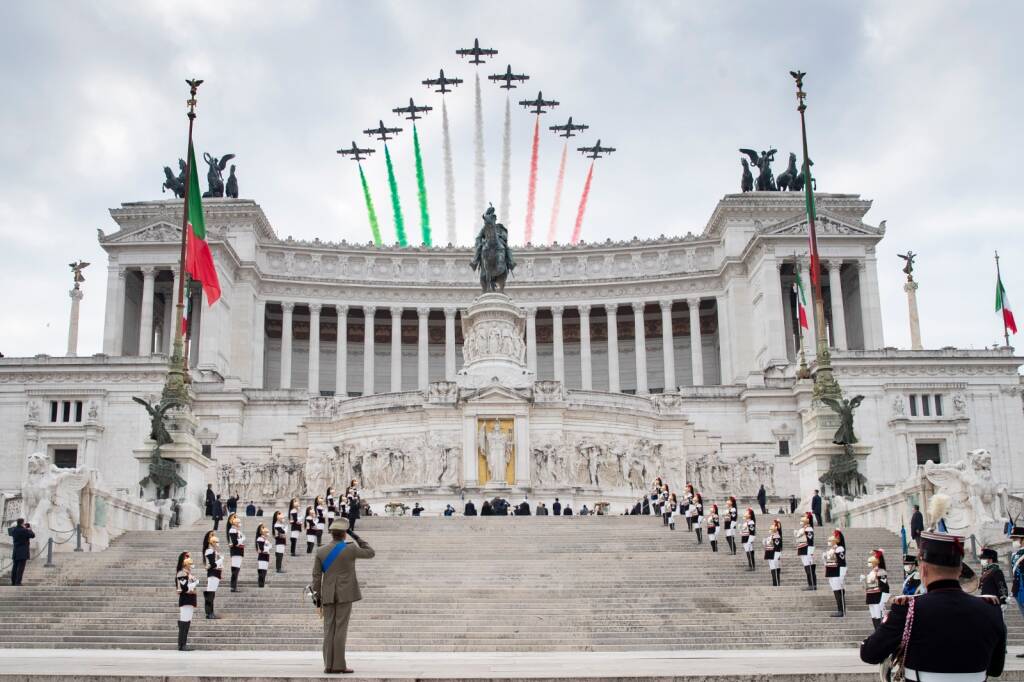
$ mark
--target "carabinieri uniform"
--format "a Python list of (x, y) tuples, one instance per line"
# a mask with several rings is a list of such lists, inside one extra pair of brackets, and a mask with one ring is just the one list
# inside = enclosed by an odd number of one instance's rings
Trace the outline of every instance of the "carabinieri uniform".
[(748, 571), (755, 571), (755, 559), (753, 543), (756, 537), (756, 520), (754, 512), (751, 508), (747, 508), (741, 527), (741, 541), (744, 548), (748, 563)]

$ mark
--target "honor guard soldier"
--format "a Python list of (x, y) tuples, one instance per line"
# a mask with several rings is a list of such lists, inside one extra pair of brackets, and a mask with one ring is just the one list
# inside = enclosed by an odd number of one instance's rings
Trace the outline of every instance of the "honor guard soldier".
[(256, 533), (256, 538), (255, 542), (257, 554), (258, 582), (258, 587), (262, 588), (265, 587), (266, 576), (269, 568), (270, 552), (270, 545), (271, 541), (269, 529), (263, 524), (259, 524)]
[(982, 595), (988, 595), (996, 597), (1002, 605), (1006, 603), (1008, 593), (1006, 581), (1003, 573), (998, 564), (998, 552), (991, 548), (983, 548), (980, 554), (980, 560), (982, 567), (982, 572), (980, 580), (980, 590)]
[(315, 500), (314, 509), (316, 516), (316, 543), (318, 547), (322, 545), (322, 537), (327, 527), (326, 522), (326, 504), (323, 498), (318, 496)]
[(906, 554), (903, 559), (904, 577), (901, 594), (905, 596), (911, 596), (916, 595), (922, 592), (920, 574), (918, 570), (918, 563), (916, 555), (910, 554)]
[(286, 549), (287, 528), (285, 522), (283, 513), (280, 511), (275, 511), (272, 520), (275, 553), (276, 571), (279, 574), (284, 573), (283, 568), (283, 559)]
[(203, 542), (203, 560), (206, 567), (207, 582), (204, 594), (204, 611), (207, 619), (218, 619), (221, 618), (214, 613), (214, 606), (216, 593), (222, 578), (223, 557), (219, 551), (219, 540), (215, 531), (211, 530), (205, 534)]
[(693, 515), (693, 527), (696, 531), (697, 543), (702, 544), (702, 538), (704, 518), (704, 511), (702, 495), (698, 493), (694, 495), (693, 502), (691, 506), (691, 510)]
[(671, 498), (666, 484), (663, 488), (659, 498), (659, 502), (663, 521), (663, 525), (668, 526), (670, 522), (671, 514), (671, 505), (670, 507)]
[(296, 548), (298, 539), (302, 530), (302, 521), (300, 517), (299, 502), (298, 498), (292, 498), (289, 508), (288, 514), (288, 518), (290, 526), (290, 549), (292, 557), (296, 556)]
[(713, 552), (718, 552), (717, 541), (720, 519), (717, 504), (712, 504), (711, 509), (706, 521), (708, 540)]
[(738, 511), (736, 507), (736, 500), (734, 496), (729, 496), (727, 503), (726, 511), (723, 517), (724, 533), (727, 543), (730, 549), (731, 554), (735, 555), (737, 552), (735, 538), (735, 530), (738, 524)]
[(329, 528), (333, 541), (317, 551), (313, 568), (311, 589), (314, 601), (320, 610), (324, 623), (323, 658), (326, 673), (353, 673), (346, 665), (345, 652), (348, 626), (353, 603), (361, 599), (355, 564), (356, 559), (369, 559), (375, 556), (374, 550), (364, 541), (352, 534), (353, 542), (346, 542), (346, 532), (349, 528), (348, 519), (338, 518)]
[(844, 585), (846, 561), (845, 550), (845, 540), (842, 533), (837, 529), (828, 537), (828, 547), (824, 553), (823, 560), (825, 568), (825, 575), (828, 580), (837, 604), (837, 610), (831, 617), (845, 617), (845, 592)]
[(795, 531), (795, 536), (797, 547), (797, 555), (803, 565), (806, 574), (807, 584), (804, 591), (815, 591), (817, 586), (816, 566), (814, 559), (814, 537), (813, 516), (812, 512), (808, 512), (801, 518), (801, 528)]
[(764, 559), (767, 560), (770, 570), (773, 586), (781, 586), (781, 562), (783, 546), (782, 535), (782, 527), (780, 519), (776, 519), (772, 522), (768, 536), (764, 539), (765, 552)]
[(237, 584), (245, 548), (245, 536), (242, 531), (240, 518), (234, 512), (229, 516), (228, 523), (228, 533), (230, 549), (231, 569), (231, 592), (238, 592)]
[(678, 513), (678, 500), (675, 493), (671, 493), (669, 500), (669, 524), (670, 530), (675, 530)]
[(193, 649), (187, 646), (187, 639), (194, 611), (197, 604), (196, 588), (200, 580), (192, 574), (192, 560), (188, 552), (183, 552), (178, 556), (175, 583), (178, 596), (179, 615), (178, 620), (178, 651), (189, 651)]
[(306, 538), (307, 554), (312, 553), (314, 547), (317, 543), (317, 520), (313, 506), (308, 506), (306, 509), (304, 522), (305, 528)]
[(693, 530), (697, 512), (695, 504), (696, 495), (692, 484), (687, 484), (686, 487), (684, 497), (685, 513), (687, 522), (688, 530), (691, 531)]
[(327, 508), (326, 514), (327, 524), (329, 526), (337, 516), (337, 498), (335, 490), (333, 487), (328, 487), (325, 496)]
[(651, 509), (653, 514), (661, 514), (661, 507), (660, 500), (662, 485), (663, 483), (661, 478), (657, 477), (652, 485), (651, 491), (649, 495)]
[(869, 571), (866, 576), (861, 575), (861, 579), (865, 585), (865, 598), (874, 628), (877, 629), (881, 625), (884, 605), (889, 588), (883, 550), (877, 549), (868, 558)]
[(754, 512), (752, 508), (748, 508), (745, 513), (743, 522), (741, 526), (741, 541), (744, 548), (748, 563), (747, 571), (755, 571), (755, 560), (753, 543), (756, 536), (756, 520)]
[(346, 492), (346, 499), (348, 506), (348, 518), (350, 530), (354, 531), (356, 523), (361, 515), (361, 499), (358, 488), (358, 480), (352, 479), (349, 487)]
[[(1024, 616), (1024, 527), (1014, 526), (1011, 531), (1010, 536), (1012, 543), (1012, 552), (1010, 560), (1011, 584), (1011, 594), (1022, 616)], [(1016, 655), (1019, 658), (1024, 658), (1024, 653)]]
[(894, 598), (891, 609), (879, 628), (860, 645), (860, 655), (863, 662), (878, 665), (893, 655), (902, 665), (906, 681), (915, 682), (984, 682), (987, 676), (998, 676), (1003, 672), (1007, 634), (1000, 607), (994, 598), (976, 597), (963, 592), (959, 579), (964, 552), (964, 537), (926, 531), (919, 536), (919, 570), (927, 593), (913, 597), (901, 596)]

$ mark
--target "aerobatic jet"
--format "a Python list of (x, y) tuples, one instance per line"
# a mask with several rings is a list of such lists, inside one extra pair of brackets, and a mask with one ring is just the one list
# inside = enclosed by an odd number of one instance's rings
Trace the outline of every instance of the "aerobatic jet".
[(532, 107), (531, 112), (532, 113), (540, 114), (547, 113), (546, 108), (552, 108), (559, 105), (559, 101), (549, 100), (544, 100), (541, 92), (539, 92), (537, 98), (534, 100), (523, 100), (518, 103), (521, 105), (527, 107)]
[(419, 106), (415, 105), (411, 97), (409, 101), (409, 106), (395, 108), (391, 111), (398, 114), (406, 114), (405, 119), (414, 121), (423, 117), (416, 114), (423, 112), (424, 113), (432, 110), (432, 107), (428, 106)]
[(558, 135), (567, 138), (569, 138), (576, 135), (574, 131), (580, 131), (588, 129), (590, 127), (585, 124), (574, 124), (571, 115), (566, 124), (550, 126), (549, 129), (553, 131), (559, 131)]
[(504, 81), (504, 84), (499, 86), (500, 88), (507, 89), (512, 89), (517, 87), (513, 81), (524, 82), (529, 79), (529, 76), (524, 74), (514, 74), (509, 64), (505, 73), (501, 74), (495, 74), (488, 76), (488, 79), (496, 82), (500, 81)]
[(396, 134), (402, 131), (402, 128), (396, 127), (386, 127), (380, 119), (378, 128), (364, 129), (364, 134), (370, 135), (383, 142), (393, 138)]
[(599, 138), (596, 144), (590, 147), (582, 147), (578, 148), (578, 151), (583, 152), (586, 157), (593, 159), (603, 158), (601, 154), (609, 154), (617, 150), (614, 148), (601, 146), (601, 141)]
[(440, 88), (434, 91), (444, 94), (453, 90), (446, 86), (451, 85), (456, 86), (464, 82), (459, 78), (447, 78), (442, 68), (440, 71), (439, 77), (435, 79), (427, 79), (422, 81), (423, 84), (430, 87), (438, 87)]
[(353, 140), (351, 148), (347, 149), (344, 148), (337, 150), (337, 153), (350, 158), (358, 162), (361, 161), (370, 154), (374, 153), (376, 151), (371, 148), (358, 148), (355, 142)]
[(498, 51), (496, 49), (486, 48), (480, 48), (479, 39), (475, 39), (473, 48), (461, 48), (456, 50), (456, 54), (462, 57), (471, 56), (470, 63), (477, 64), (481, 64), (485, 62), (481, 57), (497, 55)]

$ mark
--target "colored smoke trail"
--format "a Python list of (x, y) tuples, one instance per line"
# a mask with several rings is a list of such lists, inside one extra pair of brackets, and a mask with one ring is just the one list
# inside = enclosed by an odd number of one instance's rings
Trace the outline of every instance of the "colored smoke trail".
[(432, 246), (432, 240), (428, 209), (425, 181), (421, 150), (417, 128), (414, 122), (413, 128), (414, 140), (414, 150), (417, 185), (417, 193), (420, 211), (421, 230), (422, 238), (422, 244), (426, 246)]
[(535, 208), (539, 142), (539, 131), (540, 115), (538, 114), (536, 119), (532, 145), (529, 179), (527, 204), (525, 224), (525, 242), (531, 244), (534, 219)]
[(511, 119), (510, 96), (507, 94), (506, 101), (502, 148), (501, 189), (499, 218), (506, 226), (512, 222), (509, 214), (510, 208), (510, 185), (511, 129)]
[(486, 201), (485, 178), (485, 168), (482, 103), (479, 74), (477, 72), (475, 82), (475, 108), (474, 159), (475, 175), (474, 182), (475, 208), (478, 215), (483, 215)]
[(399, 246), (407, 246), (407, 240), (396, 180), (392, 161), (387, 144), (384, 144), (385, 155), (389, 186), (390, 190), (396, 235)]
[(446, 198), (447, 239), (449, 244), (454, 246), (457, 242), (454, 178), (453, 165), (448, 113), (445, 100), (442, 103), (444, 174)]
[(583, 220), (590, 190), (594, 167), (594, 163), (592, 160), (586, 179), (579, 206), (575, 224), (571, 239), (571, 244), (577, 244), (579, 241), (581, 230)]
[(555, 189), (551, 218), (547, 238), (547, 243), (550, 244), (555, 241), (561, 197), (564, 181), (564, 176), (568, 147), (568, 140), (566, 140), (561, 157)]
[(375, 246), (381, 246), (382, 242), (377, 218), (372, 199), (364, 172), (361, 165), (358, 163), (361, 182), (368, 214), (368, 218)]

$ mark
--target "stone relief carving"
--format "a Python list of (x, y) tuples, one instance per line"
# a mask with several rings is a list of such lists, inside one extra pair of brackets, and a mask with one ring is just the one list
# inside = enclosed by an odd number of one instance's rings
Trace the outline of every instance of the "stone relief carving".
[(687, 460), (686, 471), (686, 481), (694, 485), (696, 490), (706, 496), (749, 495), (756, 491), (762, 483), (770, 495), (774, 492), (774, 463), (762, 461), (754, 455), (743, 455), (734, 460), (725, 459), (715, 452)]
[(525, 361), (525, 344), (515, 327), (511, 327), (502, 320), (482, 320), (468, 329), (464, 326), (464, 336), (463, 354), (465, 363), (469, 363), (488, 356), (499, 356), (515, 358), (520, 363)]
[(28, 410), (27, 420), (30, 422), (37, 422), (39, 419), (39, 406), (38, 402), (33, 400), (29, 402), (27, 410)]
[(682, 413), (683, 403), (682, 397), (676, 393), (663, 393), (651, 395), (651, 400), (659, 414), (678, 414)]
[(226, 500), (228, 495), (237, 494), (243, 499), (285, 498), (309, 493), (305, 467), (297, 460), (290, 458), (285, 459), (275, 455), (263, 462), (242, 461), (229, 465), (221, 465), (217, 471), (217, 487)]
[(448, 404), (453, 404), (457, 401), (458, 395), (458, 386), (456, 382), (444, 381), (439, 381), (428, 384), (427, 399), (429, 403)]
[(936, 488), (936, 494), (948, 495), (951, 504), (944, 518), (949, 531), (967, 536), (975, 535), (981, 543), (987, 542), (994, 535), (998, 536), (1002, 521), (1007, 518), (1007, 486), (996, 482), (992, 472), (992, 455), (986, 448), (967, 451), (965, 458), (952, 464), (926, 462), (923, 468), (923, 474)]
[(536, 402), (559, 402), (564, 400), (565, 396), (562, 382), (551, 380), (539, 380), (534, 383), (534, 398)]
[(953, 395), (952, 400), (955, 412), (961, 414), (966, 412), (966, 400), (964, 394), (958, 393)]
[[(64, 469), (52, 464), (46, 454), (38, 452), (29, 455), (27, 462), (27, 475), (22, 489), (23, 508), (26, 520), (30, 523), (36, 535), (36, 542), (42, 547), (51, 536), (58, 543), (66, 542), (82, 519), (83, 497), (95, 482), (97, 472), (86, 468)], [(85, 500), (91, 505), (91, 496)]]
[(623, 437), (609, 437), (601, 438), (587, 436), (570, 441), (560, 440), (545, 441), (531, 449), (531, 479), (538, 487), (583, 486), (599, 486), (607, 490), (626, 490), (634, 494), (642, 494), (659, 474), (671, 480), (682, 480), (680, 466), (664, 454), (662, 444), (646, 439), (630, 439)]
[(905, 416), (905, 402), (902, 396), (895, 396), (892, 403), (892, 416), (895, 418), (900, 418)]

